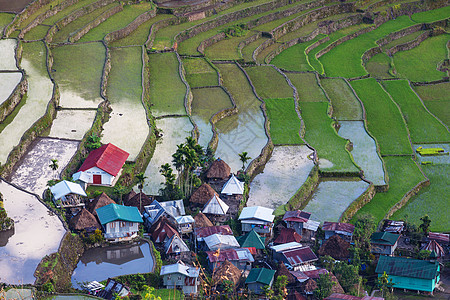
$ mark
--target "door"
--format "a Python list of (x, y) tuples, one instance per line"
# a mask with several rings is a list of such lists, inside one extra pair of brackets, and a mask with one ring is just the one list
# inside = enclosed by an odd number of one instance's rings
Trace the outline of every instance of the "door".
[(102, 184), (102, 179), (101, 175), (93, 175), (93, 184)]

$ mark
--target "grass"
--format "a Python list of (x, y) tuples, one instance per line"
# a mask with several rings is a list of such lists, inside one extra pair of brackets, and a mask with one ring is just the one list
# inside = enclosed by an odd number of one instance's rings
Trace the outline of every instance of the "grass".
[(390, 33), (415, 24), (408, 16), (401, 16), (396, 19), (386, 22), (376, 29), (367, 33), (345, 42), (320, 57), (320, 61), (324, 67), (325, 73), (330, 77), (338, 77), (340, 76), (350, 78), (361, 76), (367, 73), (361, 63), (361, 57), (366, 50), (377, 46), (375, 42), (379, 39)]
[(411, 137), (413, 143), (427, 143), (450, 142), (450, 135), (447, 129), (427, 111), (420, 100), (410, 87), (408, 81), (404, 80), (397, 80), (395, 81), (384, 81), (383, 85), (396, 103), (400, 106), (402, 113), (410, 131)]
[(384, 79), (385, 78), (392, 78), (391, 72), (390, 72), (392, 67), (391, 60), (391, 59), (387, 54), (383, 53), (379, 53), (372, 57), (365, 65), (365, 67), (368, 73), (372, 76), (376, 78)]
[(10, 13), (0, 13), (0, 38), (3, 34), (3, 31), (6, 26), (10, 23), (11, 23), (15, 16), (14, 14)]
[(53, 41), (55, 43), (59, 43), (67, 41), (70, 35), (74, 34), (78, 30), (83, 27), (87, 24), (92, 21), (104, 12), (118, 5), (118, 3), (112, 3), (110, 4), (95, 10), (90, 13), (83, 16), (75, 20), (59, 30), (54, 36)]
[(432, 231), (443, 232), (447, 231), (450, 226), (450, 215), (442, 212), (448, 211), (448, 199), (441, 196), (450, 194), (450, 187), (448, 184), (448, 175), (450, 171), (450, 164), (438, 164), (436, 165), (423, 165), (422, 168), (425, 173), (430, 180), (431, 185), (422, 189), (420, 193), (409, 200), (408, 204), (396, 212), (392, 217), (393, 220), (408, 219), (408, 222), (418, 225), (420, 224), (420, 218), (426, 214), (428, 214), (432, 221), (430, 228)]
[(32, 14), (25, 19), (24, 20), (20, 25), (19, 28), (24, 28), (33, 21), (34, 21), (36, 17), (37, 17), (41, 14), (49, 10), (50, 10), (51, 7), (58, 5), (61, 1), (59, 0), (53, 0), (55, 1), (50, 1), (50, 2), (44, 5), (38, 9)]
[(325, 159), (331, 162), (333, 165), (327, 168), (326, 171), (347, 172), (358, 172), (358, 169), (352, 161), (349, 153), (344, 149), (348, 141), (338, 136), (332, 125), (332, 119), (327, 115), (328, 107), (328, 103), (322, 102), (301, 102), (300, 105), (301, 111), (301, 115), (305, 123), (306, 131), (304, 139), (317, 150), (319, 159)]
[(38, 25), (25, 34), (24, 39), (25, 40), (29, 41), (32, 40), (40, 40), (44, 39), (50, 27), (45, 25)]
[(94, 100), (100, 98), (100, 88), (104, 62), (106, 57), (106, 50), (102, 43), (88, 43), (90, 44), (70, 45), (61, 46), (51, 49), (54, 58), (53, 71), (53, 75), (55, 79), (60, 85), (63, 84), (61, 88), (67, 89), (81, 94), (82, 97), (87, 100)]
[(112, 47), (122, 46), (139, 45), (144, 45), (148, 38), (151, 26), (155, 23), (159, 21), (167, 19), (173, 17), (170, 15), (162, 14), (154, 17), (140, 25), (137, 29), (124, 38), (117, 40), (109, 44)]
[(338, 120), (363, 120), (363, 113), (362, 108), (360, 103), (346, 81), (342, 79), (337, 78), (335, 79), (321, 79), (320, 83), (326, 92), (331, 101), (333, 109), (333, 116)]
[(299, 97), (299, 101), (304, 102), (329, 102), (325, 95), (323, 91), (318, 84), (315, 73), (289, 73), (288, 76), (292, 83), (297, 89)]
[(413, 14), (411, 17), (412, 20), (418, 23), (426, 23), (444, 19), (448, 18), (450, 14), (450, 6), (446, 6), (441, 8), (437, 9)]
[(249, 76), (252, 82), (256, 89), (257, 94), (263, 99), (272, 98), (289, 98), (293, 96), (293, 90), (288, 84), (284, 77), (277, 71), (273, 67), (265, 66), (258, 66), (256, 67), (250, 67), (245, 69)]
[(210, 65), (206, 59), (202, 58), (184, 58), (182, 61), (186, 74), (186, 79), (191, 87), (212, 86), (216, 86), (219, 84), (217, 71)]
[(247, 31), (245, 35), (238, 37), (230, 37), (216, 43), (211, 46), (206, 48), (205, 52), (205, 56), (212, 60), (237, 60), (242, 59), (242, 55), (238, 50), (239, 43), (243, 41), (255, 33), (254, 31)]
[(76, 3), (66, 8), (54, 15), (46, 19), (42, 22), (42, 24), (47, 25), (52, 25), (54, 24), (63, 18), (67, 16), (73, 12), (83, 7), (98, 1), (99, 0), (81, 0)]
[(366, 111), (367, 122), (369, 131), (375, 136), (380, 146), (380, 151), (382, 155), (397, 154), (411, 154), (412, 150), (410, 142), (408, 138), (408, 132), (403, 119), (398, 108), (374, 78), (351, 81), (351, 85), (363, 103)]
[(429, 111), (439, 118), (442, 122), (448, 126), (450, 126), (450, 100), (448, 96), (448, 92), (450, 89), (450, 82), (436, 84), (432, 85), (416, 86), (414, 88), (424, 102)]
[(78, 41), (80, 42), (95, 41), (103, 39), (105, 35), (111, 32), (118, 30), (125, 27), (137, 17), (146, 11), (151, 10), (152, 6), (152, 2), (143, 2), (139, 4), (129, 5), (125, 5), (123, 10), (113, 15), (96, 27), (92, 29), (85, 35)]
[(389, 210), (393, 206), (408, 192), (416, 185), (425, 179), (415, 162), (409, 157), (384, 157), (385, 164), (389, 175), (389, 191), (382, 193), (377, 193), (372, 200), (358, 211), (353, 218), (351, 222), (353, 223), (360, 214), (369, 213), (374, 216), (377, 223), (381, 221)]
[(186, 92), (186, 87), (181, 80), (179, 73), (179, 64), (175, 53), (163, 53), (159, 54), (153, 54), (149, 55), (150, 81), (150, 101), (152, 104), (151, 109), (154, 116), (172, 114), (186, 114), (184, 103), (184, 99)]
[(253, 62), (253, 53), (256, 48), (268, 39), (267, 37), (262, 37), (250, 43), (244, 47), (243, 48), (241, 51), (244, 61), (249, 62)]
[(267, 112), (270, 123), (270, 135), (274, 144), (304, 144), (300, 137), (299, 132), (301, 128), (301, 122), (295, 109), (294, 98), (284, 98), (282, 99), (266, 99), (265, 102)]
[(155, 289), (153, 293), (156, 297), (161, 297), (161, 299), (165, 299), (182, 300), (184, 299), (184, 295), (183, 295), (182, 291), (175, 289)]
[(410, 50), (406, 51), (397, 52), (393, 57), (394, 64), (397, 72), (400, 77), (406, 78), (412, 81), (428, 81), (439, 80), (446, 76), (446, 73), (436, 70), (437, 65), (448, 57), (448, 51), (446, 45), (450, 36), (450, 34), (442, 34), (442, 35), (431, 37), (422, 42), (419, 46)]

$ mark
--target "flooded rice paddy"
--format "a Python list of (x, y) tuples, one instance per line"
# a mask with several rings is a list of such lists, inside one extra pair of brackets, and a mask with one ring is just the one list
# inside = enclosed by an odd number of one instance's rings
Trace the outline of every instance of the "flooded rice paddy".
[(382, 185), (386, 184), (384, 178), (385, 175), (382, 162), (376, 151), (377, 151), (375, 141), (369, 136), (364, 127), (363, 121), (340, 121), (339, 123), (341, 126), (338, 132), (339, 136), (350, 140), (353, 144), (353, 150), (350, 152), (357, 165), (359, 165), (364, 172), (364, 175), (366, 179), (374, 183), (374, 185)]
[(337, 222), (339, 218), (346, 208), (368, 188), (369, 183), (362, 181), (336, 180), (322, 180), (312, 196), (309, 202), (304, 209), (306, 211), (312, 213), (311, 219), (322, 222), (326, 221), (332, 221)]
[[(159, 189), (163, 187), (164, 177), (159, 172), (160, 166), (167, 163), (172, 164), (172, 155), (177, 149), (177, 145), (185, 142), (186, 137), (190, 136), (193, 129), (193, 126), (188, 117), (176, 117), (174, 118), (164, 118), (156, 120), (156, 127), (162, 131), (163, 137), (157, 140), (156, 147), (152, 158), (146, 169), (145, 174), (148, 178), (143, 190), (144, 193), (152, 195), (159, 195)], [(175, 168), (173, 168), (175, 173)]]
[[(60, 173), (70, 160), (75, 153), (80, 142), (48, 138), (38, 138), (32, 145), (21, 161), (11, 177), (11, 182), (28, 191), (42, 196), (44, 191), (47, 187), (47, 181), (58, 178)], [(51, 159), (57, 159), (59, 167), (55, 172), (49, 166)]]
[(130, 245), (115, 245), (102, 248), (96, 248), (85, 251), (72, 275), (72, 285), (76, 288), (80, 288), (80, 283), (94, 281), (92, 280), (101, 281), (114, 277), (122, 275), (152, 272), (154, 263), (148, 242), (137, 242)]
[(128, 48), (116, 48), (111, 51), (111, 69), (108, 82), (107, 91), (108, 100), (110, 101), (112, 110), (109, 121), (104, 124), (102, 143), (112, 143), (130, 154), (128, 160), (135, 160), (149, 134), (149, 129), (145, 109), (142, 103), (142, 47), (130, 47)]
[(95, 118), (96, 114), (96, 110), (59, 110), (52, 124), (49, 135), (51, 137), (69, 139), (77, 140), (81, 140), (86, 133), (91, 127)]
[(16, 87), (20, 82), (22, 78), (22, 74), (20, 73), (0, 73), (0, 105), (9, 98), (9, 97), (15, 89)]
[(46, 67), (46, 51), (42, 42), (35, 42), (33, 43), (27, 43), (23, 45), (24, 51), (21, 65), (25, 70), (28, 76), (28, 92), (25, 104), (21, 107), (19, 112), (10, 124), (8, 124), (0, 134), (0, 163), (5, 163), (7, 158), (13, 147), (17, 145), (25, 131), (29, 129), (37, 120), (43, 116), (47, 108), (47, 105), (52, 96), (53, 90), (53, 84), (49, 78)]
[(273, 151), (272, 156), (265, 166), (264, 171), (256, 176), (250, 185), (250, 191), (247, 206), (254, 206), (259, 205), (275, 209), (280, 206), (287, 203), (290, 199), (304, 183), (314, 165), (313, 161), (308, 157), (314, 152), (306, 146), (276, 146)]
[(7, 213), (15, 222), (15, 228), (13, 234), (6, 232), (0, 233), (0, 259), (1, 281), (10, 284), (31, 284), (35, 282), (34, 272), (41, 259), (46, 255), (53, 253), (57, 251), (61, 240), (66, 232), (59, 218), (50, 211), (33, 195), (22, 191), (3, 181), (0, 181), (0, 190), (4, 199), (4, 206)]
[(13, 39), (6, 39), (4, 40), (0, 40), (0, 70), (16, 70), (18, 69), (16, 63), (15, 53), (15, 49), (17, 45), (17, 40)]
[(245, 151), (253, 159), (259, 156), (263, 147), (267, 144), (268, 140), (264, 127), (265, 118), (260, 107), (261, 103), (254, 94), (248, 81), (243, 72), (234, 64), (216, 64), (222, 75), (224, 85), (235, 100), (239, 113), (225, 118), (217, 122), (216, 126), (219, 138), (219, 142), (216, 150), (215, 157), (219, 157), (228, 163), (233, 173), (242, 168), (242, 164), (239, 158), (239, 154)]

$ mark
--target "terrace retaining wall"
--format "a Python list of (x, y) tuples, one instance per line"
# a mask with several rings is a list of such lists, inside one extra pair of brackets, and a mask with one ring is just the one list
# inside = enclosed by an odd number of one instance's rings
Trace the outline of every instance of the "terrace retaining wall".
[(394, 54), (400, 51), (405, 51), (410, 50), (418, 46), (424, 41), (430, 37), (432, 36), (432, 32), (431, 32), (426, 31), (421, 34), (415, 39), (409, 42), (401, 44), (391, 48), (386, 51), (386, 54), (392, 57)]
[(121, 39), (129, 35), (139, 27), (140, 25), (156, 16), (156, 8), (153, 9), (144, 13), (140, 15), (125, 27), (116, 31), (107, 34), (104, 38), (104, 40), (108, 43)]
[(0, 106), (0, 123), (4, 121), (7, 117), (8, 115), (12, 113), (16, 107), (20, 102), (25, 94), (27, 93), (28, 89), (28, 82), (24, 72), (22, 69), (22, 78), (21, 80), (7, 100), (3, 102)]
[(117, 13), (122, 11), (123, 10), (123, 6), (122, 4), (118, 6), (116, 6), (108, 10), (82, 28), (77, 31), (76, 33), (69, 37), (69, 42), (73, 43), (79, 40), (80, 39), (92, 29), (96, 27), (105, 21), (110, 17)]
[[(178, 25), (189, 21), (189, 17), (180, 17), (182, 18), (167, 19), (159, 21), (153, 24), (150, 29), (149, 37), (145, 44), (145, 47), (149, 50), (152, 48), (155, 37), (156, 32), (160, 29), (170, 26)], [(173, 46), (176, 47), (176, 45)]]
[(320, 181), (319, 166), (315, 165), (309, 174), (305, 182), (296, 193), (295, 195), (291, 197), (291, 198), (286, 205), (286, 210), (292, 210), (303, 209), (308, 203), (311, 196), (314, 192), (318, 186)]
[(16, 15), (14, 19), (11, 23), (8, 28), (5, 29), (4, 33), (7, 38), (12, 32), (16, 30), (17, 27), (21, 25), (22, 22), (37, 11), (42, 7), (54, 0), (36, 0), (31, 3), (20, 13)]
[(358, 210), (371, 201), (374, 196), (375, 196), (376, 192), (375, 186), (371, 183), (364, 193), (351, 203), (341, 215), (339, 219), (339, 222), (348, 222), (355, 215)]

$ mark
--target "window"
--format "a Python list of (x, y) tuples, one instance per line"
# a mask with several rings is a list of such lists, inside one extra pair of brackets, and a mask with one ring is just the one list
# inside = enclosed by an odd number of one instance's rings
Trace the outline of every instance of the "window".
[(167, 278), (167, 280), (171, 280), (171, 275), (168, 275)]
[(127, 222), (122, 222), (124, 221), (120, 222), (120, 226), (123, 227), (125, 227)]
[(182, 280), (182, 276), (178, 276), (178, 281), (181, 281)]
[(110, 228), (115, 228), (115, 222), (111, 222), (110, 224)]

